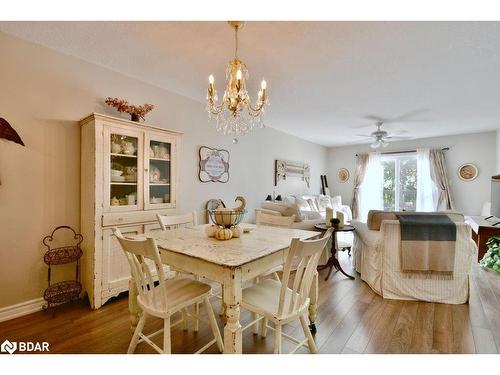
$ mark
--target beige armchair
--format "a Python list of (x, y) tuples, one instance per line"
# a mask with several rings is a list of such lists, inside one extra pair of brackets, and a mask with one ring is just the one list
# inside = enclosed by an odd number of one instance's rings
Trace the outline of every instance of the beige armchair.
[(471, 237), (471, 229), (464, 221), (456, 223), (457, 233), (454, 272), (452, 280), (447, 279), (431, 278), (419, 275), (410, 276), (403, 274), (400, 261), (400, 226), (398, 220), (381, 220), (380, 230), (370, 229), (366, 223), (356, 221), (352, 222), (356, 229), (354, 234), (353, 251), (356, 272), (361, 273), (361, 278), (377, 293), (385, 298), (407, 300), (419, 300), (452, 304), (466, 303), (469, 298), (469, 287), (472, 263), (476, 256), (477, 248)]

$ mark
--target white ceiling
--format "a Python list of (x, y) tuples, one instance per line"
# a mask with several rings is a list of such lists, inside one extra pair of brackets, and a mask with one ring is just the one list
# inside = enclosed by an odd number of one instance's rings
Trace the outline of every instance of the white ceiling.
[[(247, 22), (240, 35), (240, 57), (248, 66), (250, 73), (249, 90), (254, 96), (263, 77), (267, 80), (270, 99), (265, 121), (268, 126), (326, 146), (367, 142), (356, 134), (374, 131), (373, 121), (365, 117), (374, 115), (388, 118), (405, 117), (408, 121), (387, 124), (387, 130), (417, 138), (484, 131), (500, 128), (500, 22)], [(233, 57), (233, 32), (224, 22), (0, 22), (0, 30), (100, 65), (192, 98), (204, 106), (208, 74), (214, 73), (218, 90), (222, 92), (225, 64)]]

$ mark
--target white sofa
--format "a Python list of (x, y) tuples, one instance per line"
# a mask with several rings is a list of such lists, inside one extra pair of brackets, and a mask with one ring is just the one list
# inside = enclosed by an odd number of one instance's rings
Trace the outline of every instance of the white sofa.
[(361, 278), (377, 293), (385, 298), (407, 300), (419, 300), (452, 304), (459, 304), (466, 303), (469, 298), (469, 292), (471, 269), (472, 262), (476, 259), (477, 248), (471, 237), (471, 228), (463, 222), (463, 214), (461, 222), (457, 222), (457, 235), (453, 280), (447, 280), (414, 276), (410, 278), (402, 273), (400, 262), (400, 226), (398, 220), (382, 220), (378, 223), (380, 230), (369, 223), (364, 223), (356, 221), (352, 222), (356, 229), (352, 248), (356, 271), (361, 274)]
[[(342, 205), (342, 201), (340, 196), (331, 197), (323, 195), (299, 195), (297, 196), (285, 196), (283, 201), (265, 201), (261, 203), (261, 207), (256, 209), (256, 214), (260, 211), (267, 214), (282, 216), (289, 216), (296, 215), (295, 221), (292, 225), (292, 228), (306, 230), (316, 230), (313, 225), (325, 223), (326, 207), (334, 208), (334, 210), (343, 212), (346, 221), (352, 221), (352, 213), (350, 207), (346, 205)], [(341, 232), (337, 234), (337, 243), (339, 248), (351, 248), (353, 240), (353, 236), (351, 232)], [(330, 256), (331, 242), (329, 242), (322, 256), (319, 261), (319, 264), (325, 264)]]
[(283, 201), (265, 201), (261, 203), (261, 207), (255, 210), (268, 214), (282, 216), (291, 216), (295, 214), (296, 218), (292, 227), (297, 229), (310, 230), (314, 230), (314, 225), (325, 222), (325, 217), (326, 207), (332, 208), (336, 211), (340, 211), (344, 213), (345, 221), (352, 221), (352, 213), (350, 207), (346, 205), (342, 205), (342, 201), (340, 196), (331, 197), (324, 195), (301, 195), (291, 196), (284, 196)]

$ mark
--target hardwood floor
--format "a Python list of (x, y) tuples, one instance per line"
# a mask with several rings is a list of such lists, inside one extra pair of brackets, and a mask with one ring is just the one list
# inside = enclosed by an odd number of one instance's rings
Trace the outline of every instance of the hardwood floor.
[[(316, 340), (320, 353), (500, 353), (500, 277), (491, 272), (483, 270), (474, 264), (471, 302), (467, 305), (449, 305), (410, 301), (384, 300), (358, 278), (352, 281), (337, 273), (326, 282), (320, 277), (319, 305)], [(129, 321), (127, 295), (114, 299), (98, 310), (92, 311), (84, 301), (57, 308), (51, 312), (42, 312), (0, 323), (0, 340), (8, 339), (12, 341), (48, 341), (51, 353), (125, 353), (131, 337)], [(193, 353), (212, 338), (208, 325), (202, 322), (197, 335), (191, 330), (183, 331), (180, 325), (172, 329), (172, 353)], [(274, 332), (269, 331), (266, 339), (256, 336), (248, 328), (243, 335), (243, 349), (245, 353), (273, 353)], [(303, 335), (298, 321), (284, 327), (284, 332), (299, 338)], [(162, 321), (151, 318), (146, 325), (146, 333), (161, 328)], [(346, 253), (340, 253), (343, 268), (350, 271), (350, 259)], [(143, 343), (137, 347), (137, 353), (154, 353), (153, 349)], [(283, 352), (291, 351), (293, 345), (284, 339)], [(251, 319), (247, 312), (242, 312), (242, 326)], [(217, 312), (220, 307), (220, 300), (213, 298), (212, 303)], [(216, 353), (217, 349), (213, 345), (207, 353)], [(161, 346), (161, 336), (154, 339)], [(308, 353), (303, 347), (299, 353)]]

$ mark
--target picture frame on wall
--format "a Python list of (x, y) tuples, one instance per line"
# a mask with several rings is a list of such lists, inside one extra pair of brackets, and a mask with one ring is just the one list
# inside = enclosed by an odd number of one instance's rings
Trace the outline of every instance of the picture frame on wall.
[(202, 182), (216, 182), (225, 183), (229, 181), (229, 163), (230, 155), (228, 150), (212, 148), (205, 146), (201, 146), (199, 150), (199, 180)]
[(478, 175), (478, 169), (476, 165), (471, 163), (467, 163), (460, 166), (457, 171), (459, 178), (464, 181), (471, 181), (475, 179)]

